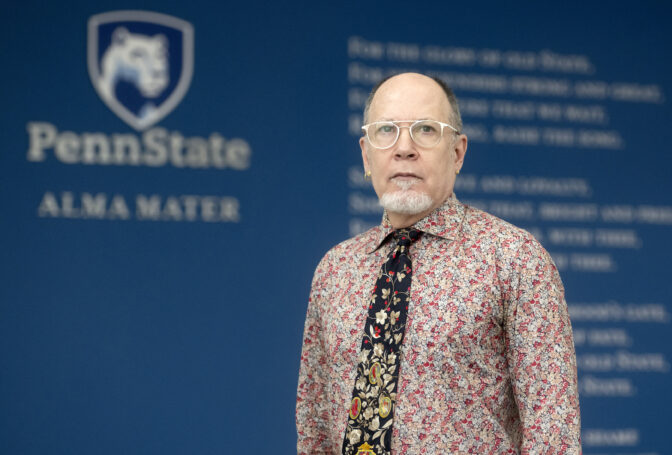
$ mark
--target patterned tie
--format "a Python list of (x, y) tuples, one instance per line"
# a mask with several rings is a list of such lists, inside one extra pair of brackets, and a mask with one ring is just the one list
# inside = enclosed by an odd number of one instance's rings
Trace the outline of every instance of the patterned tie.
[(388, 455), (390, 451), (394, 409), (396, 400), (399, 365), (399, 352), (403, 341), (409, 303), (412, 271), (408, 249), (412, 242), (418, 239), (421, 232), (414, 229), (401, 229), (393, 232), (397, 244), (382, 267), (371, 297), (359, 359), (359, 363), (349, 411), (342, 453), (346, 455)]

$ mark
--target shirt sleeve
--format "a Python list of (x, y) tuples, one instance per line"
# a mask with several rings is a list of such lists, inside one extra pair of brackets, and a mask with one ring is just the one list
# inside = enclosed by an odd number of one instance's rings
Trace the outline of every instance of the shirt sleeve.
[(322, 337), (323, 331), (320, 311), (322, 292), (325, 286), (325, 274), (327, 258), (325, 257), (318, 266), (313, 279), (305, 323), (296, 405), (297, 445), (297, 454), (302, 455), (317, 455), (330, 454), (328, 447), (328, 415), (326, 387), (326, 378), (327, 358)]
[(555, 265), (548, 254), (535, 239), (528, 238), (516, 252), (511, 269), (506, 325), (507, 347), (507, 359), (515, 398), (521, 421), (521, 454), (581, 454), (580, 425), (576, 360), (571, 326), (562, 283)]

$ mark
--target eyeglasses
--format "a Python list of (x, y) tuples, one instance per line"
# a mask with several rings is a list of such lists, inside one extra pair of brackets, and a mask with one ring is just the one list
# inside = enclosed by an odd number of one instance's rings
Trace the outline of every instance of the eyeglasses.
[[(411, 139), (419, 146), (425, 148), (433, 147), (441, 141), (443, 134), (443, 129), (446, 127), (458, 134), (460, 133), (456, 128), (449, 124), (433, 120), (399, 120), (397, 121), (385, 121), (373, 122), (363, 126), (362, 127), (366, 134), (368, 140), (373, 147), (380, 149), (388, 149), (395, 145), (400, 135), (400, 128), (409, 128)], [(398, 123), (411, 123), (411, 126), (399, 126)]]

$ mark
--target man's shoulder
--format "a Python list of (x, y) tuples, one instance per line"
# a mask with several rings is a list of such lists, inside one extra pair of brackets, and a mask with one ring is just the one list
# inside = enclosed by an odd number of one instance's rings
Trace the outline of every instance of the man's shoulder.
[(322, 262), (327, 261), (334, 261), (339, 262), (347, 260), (351, 260), (356, 257), (370, 252), (375, 249), (378, 245), (382, 231), (381, 226), (374, 226), (368, 230), (341, 242), (329, 249), (323, 257)]
[(361, 264), (368, 254), (372, 252), (376, 247), (382, 233), (382, 228), (378, 226), (339, 243), (328, 250), (321, 259), (316, 268), (313, 279), (313, 289), (327, 286), (335, 280), (351, 277), (357, 268), (357, 264)]
[(495, 242), (500, 247), (508, 250), (515, 251), (524, 246), (535, 249), (539, 248), (543, 250), (543, 248), (536, 238), (529, 232), (498, 217), (482, 210), (465, 204), (466, 209), (463, 229), (467, 235), (477, 241), (487, 238)]
[(518, 271), (536, 269), (540, 270), (549, 267), (556, 268), (552, 257), (535, 237), (529, 232), (482, 210), (468, 206), (463, 229), (471, 252), (493, 260), (500, 266), (501, 270), (507, 273)]

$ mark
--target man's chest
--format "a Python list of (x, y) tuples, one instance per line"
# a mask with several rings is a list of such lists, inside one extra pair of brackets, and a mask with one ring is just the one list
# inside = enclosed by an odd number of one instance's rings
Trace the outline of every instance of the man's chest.
[[(408, 361), (428, 363), (441, 368), (451, 368), (452, 364), (499, 353), (503, 347), (502, 329), (504, 308), (501, 288), (495, 261), (478, 251), (461, 248), (448, 244), (441, 244), (419, 249), (413, 253), (411, 295), (403, 352)], [(330, 271), (321, 296), (323, 343), (332, 361), (337, 364), (356, 365), (369, 303), (385, 254), (371, 255), (337, 263)]]

